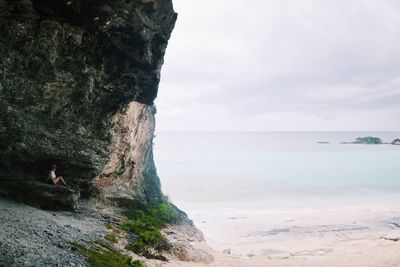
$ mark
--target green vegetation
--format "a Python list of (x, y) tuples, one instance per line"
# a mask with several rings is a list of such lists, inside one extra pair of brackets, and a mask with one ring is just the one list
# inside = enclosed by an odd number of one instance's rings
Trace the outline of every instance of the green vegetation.
[(146, 198), (146, 202), (149, 203), (158, 203), (162, 201), (164, 201), (164, 196), (162, 195), (161, 188), (160, 180), (159, 180), (156, 169), (154, 165), (155, 164), (152, 164), (142, 173), (144, 181), (144, 194)]
[(100, 242), (92, 242), (89, 247), (85, 247), (85, 246), (78, 243), (72, 243), (71, 246), (78, 250), (87, 257), (87, 261), (88, 267), (146, 267), (142, 262), (137, 260), (133, 261), (132, 258), (122, 254), (110, 247)]
[[(121, 201), (122, 214), (126, 216), (127, 220), (120, 225), (108, 223), (104, 225), (109, 231), (104, 237), (105, 240), (91, 243), (89, 247), (74, 243), (73, 246), (87, 256), (88, 266), (93, 267), (103, 266), (106, 267), (144, 267), (143, 263), (139, 261), (134, 261), (129, 257), (122, 254), (113, 248), (113, 244), (117, 244), (123, 232), (132, 233), (134, 237), (130, 244), (126, 245), (125, 249), (132, 251), (137, 254), (150, 259), (167, 260), (161, 253), (161, 252), (170, 250), (171, 246), (161, 231), (168, 224), (177, 222), (179, 219), (179, 214), (174, 206), (167, 201), (145, 208), (143, 206), (138, 208), (137, 202)], [(107, 239), (110, 243), (104, 241)]]
[(150, 258), (154, 258), (162, 260), (166, 260), (165, 258), (159, 255), (155, 255), (149, 252), (150, 248), (158, 252), (170, 250), (170, 245), (166, 239), (161, 233), (161, 229), (165, 227), (169, 223), (173, 223), (178, 219), (175, 211), (169, 202), (164, 202), (145, 210), (128, 210), (123, 213), (129, 219), (120, 227), (125, 231), (130, 232), (138, 236), (138, 240), (133, 244), (129, 244), (126, 248), (140, 255)]
[(112, 230), (113, 228), (112, 224), (111, 223), (107, 223), (106, 225), (105, 223), (105, 227), (109, 230)]
[(106, 234), (104, 238), (114, 244), (118, 243), (118, 239), (119, 241), (118, 237), (113, 234)]
[(106, 223), (108, 224), (105, 224), (105, 226), (108, 230), (112, 230), (115, 234), (121, 234), (121, 230), (114, 226), (110, 223)]

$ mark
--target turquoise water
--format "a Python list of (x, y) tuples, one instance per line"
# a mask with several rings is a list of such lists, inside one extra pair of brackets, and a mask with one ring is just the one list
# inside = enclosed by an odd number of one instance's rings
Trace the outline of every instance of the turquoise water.
[[(199, 132), (159, 132), (155, 140), (155, 160), (164, 191), (177, 203), (184, 206), (200, 208), (211, 202), (216, 202), (248, 208), (258, 206), (269, 208), (290, 207), (309, 207), (324, 202), (324, 205), (339, 205), (343, 202), (348, 203), (349, 199), (360, 201), (374, 197), (397, 197), (400, 192), (400, 146), (388, 145), (371, 145), (339, 144), (342, 142), (351, 141), (360, 136), (378, 136), (385, 142), (390, 142), (399, 137), (400, 133), (392, 132), (371, 133), (363, 132), (358, 133), (354, 132), (346, 133), (339, 132), (329, 133), (275, 133), (256, 132), (252, 133), (228, 132), (205, 133)], [(316, 142), (329, 142), (329, 144), (320, 144)]]
[[(203, 233), (211, 246), (220, 251), (230, 247), (236, 255), (259, 254), (267, 248), (290, 250), (288, 245), (298, 240), (300, 245), (292, 249), (302, 250), (309, 240), (321, 242), (320, 234), (312, 236), (328, 224), (333, 230), (356, 226), (362, 229), (381, 229), (387, 220), (399, 217), (400, 203), (400, 146), (386, 144), (372, 145), (339, 144), (342, 142), (351, 141), (360, 136), (378, 136), (386, 142), (390, 142), (399, 137), (400, 133), (158, 133), (155, 142), (155, 160), (164, 191), (176, 205), (185, 211)], [(277, 229), (284, 229), (287, 233), (281, 234), (274, 239), (275, 235), (264, 235), (258, 233), (272, 233)], [(354, 231), (348, 236), (363, 237), (368, 234)], [(330, 243), (333, 239), (325, 238), (324, 242)], [(306, 233), (299, 237), (298, 231)], [(316, 142), (329, 142), (329, 144), (320, 144)]]

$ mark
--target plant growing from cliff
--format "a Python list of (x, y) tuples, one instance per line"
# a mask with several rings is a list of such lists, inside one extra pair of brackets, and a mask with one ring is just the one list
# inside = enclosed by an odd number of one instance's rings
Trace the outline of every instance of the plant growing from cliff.
[(160, 181), (157, 174), (156, 168), (154, 164), (150, 164), (142, 174), (145, 183), (144, 184), (144, 188), (146, 200), (149, 203), (159, 203), (159, 202), (164, 200), (161, 191), (161, 186)]
[(119, 238), (113, 234), (106, 234), (104, 238), (114, 244), (118, 243)]
[(120, 227), (124, 230), (135, 234), (138, 238), (134, 244), (128, 244), (126, 248), (140, 255), (150, 258), (154, 258), (162, 260), (166, 260), (166, 258), (160, 255), (156, 255), (150, 252), (153, 248), (157, 252), (166, 251), (170, 249), (170, 245), (167, 240), (160, 231), (168, 224), (176, 222), (177, 218), (177, 214), (169, 202), (164, 202), (154, 206), (145, 210), (128, 210), (123, 213), (129, 219)]
[(132, 258), (122, 254), (110, 247), (98, 241), (99, 242), (94, 242), (90, 243), (88, 247), (78, 243), (71, 243), (72, 247), (78, 250), (87, 257), (87, 266), (90, 267), (145, 267), (144, 263), (138, 260), (132, 260)]
[(111, 231), (116, 234), (121, 234), (121, 230), (117, 227), (112, 225), (111, 223), (107, 223), (106, 225), (105, 223), (105, 227), (109, 230), (113, 230)]

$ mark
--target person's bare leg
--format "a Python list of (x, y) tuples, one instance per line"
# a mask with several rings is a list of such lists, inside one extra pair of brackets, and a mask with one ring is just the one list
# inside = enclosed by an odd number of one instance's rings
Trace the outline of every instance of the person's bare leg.
[(67, 184), (62, 176), (58, 177), (60, 178), (60, 181), (62, 185), (69, 187), (69, 185)]
[(57, 178), (52, 179), (52, 183), (55, 185), (59, 184), (60, 180), (58, 176)]

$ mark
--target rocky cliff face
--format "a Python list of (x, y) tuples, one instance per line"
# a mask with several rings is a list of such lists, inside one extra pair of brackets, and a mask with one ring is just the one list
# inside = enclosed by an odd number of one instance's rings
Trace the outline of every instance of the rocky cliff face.
[(164, 53), (177, 17), (169, 0), (0, 0), (0, 179), (10, 181), (25, 179), (46, 179), (48, 167), (52, 162), (60, 165), (59, 173), (88, 192), (91, 184), (106, 198), (132, 198), (146, 203), (160, 200), (162, 196), (153, 162), (152, 149), (155, 110), (153, 103), (157, 93)]

